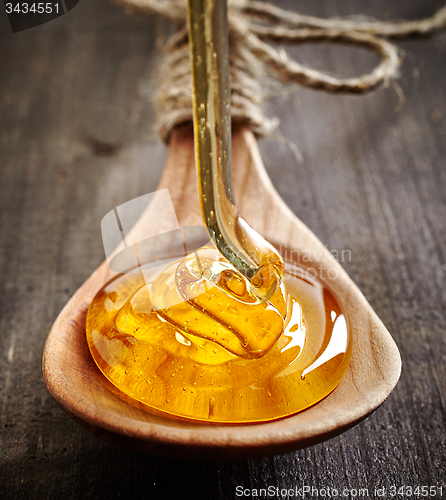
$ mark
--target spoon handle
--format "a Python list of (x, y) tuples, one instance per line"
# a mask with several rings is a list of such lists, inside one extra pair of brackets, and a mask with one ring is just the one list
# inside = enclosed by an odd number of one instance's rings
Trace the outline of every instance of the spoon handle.
[[(273, 244), (277, 243), (299, 249), (303, 240), (305, 240), (305, 249), (309, 251), (325, 249), (323, 245), (314, 235), (292, 212), (277, 193), (264, 167), (258, 147), (257, 141), (252, 132), (242, 128), (234, 128), (232, 135), (232, 183), (240, 214), (258, 232)], [(181, 226), (194, 225), (202, 225), (202, 221), (194, 154), (194, 141), (192, 128), (184, 126), (174, 130), (172, 134), (165, 166), (158, 189), (168, 188), (173, 202), (178, 221)], [(151, 216), (150, 207), (137, 224), (145, 224)]]

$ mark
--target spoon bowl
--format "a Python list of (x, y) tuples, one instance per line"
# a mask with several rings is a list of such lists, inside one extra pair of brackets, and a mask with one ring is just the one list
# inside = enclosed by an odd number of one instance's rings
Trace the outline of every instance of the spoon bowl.
[[(289, 417), (265, 423), (224, 425), (209, 423), (198, 423), (185, 419), (168, 417), (160, 412), (143, 410), (141, 405), (130, 401), (106, 380), (95, 364), (89, 352), (85, 335), (86, 314), (90, 303), (101, 287), (116, 274), (104, 262), (76, 292), (57, 318), (47, 339), (43, 359), (43, 371), (46, 384), (53, 398), (72, 419), (98, 437), (137, 451), (173, 457), (221, 460), (243, 459), (284, 453), (316, 444), (339, 434), (361, 421), (383, 402), (397, 383), (401, 369), (401, 359), (393, 339), (362, 294), (340, 265), (320, 241), (288, 208), (272, 186), (262, 163), (255, 138), (251, 132), (241, 129), (233, 131), (232, 145), (233, 185), (241, 215), (261, 234), (278, 248), (286, 260), (298, 263), (305, 255), (305, 266), (315, 270), (337, 296), (351, 321), (352, 355), (349, 367), (339, 386), (323, 400), (304, 411)], [(195, 169), (193, 132), (189, 127), (179, 127), (172, 133), (167, 160), (159, 189), (168, 188), (180, 226), (202, 225)], [(156, 214), (150, 204), (133, 229), (135, 236)], [(162, 255), (164, 249), (158, 248), (156, 253)], [(165, 248), (166, 255), (172, 249)]]

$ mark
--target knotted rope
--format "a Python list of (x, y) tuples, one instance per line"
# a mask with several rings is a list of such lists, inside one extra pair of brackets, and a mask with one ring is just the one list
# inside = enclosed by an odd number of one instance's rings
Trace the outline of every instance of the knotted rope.
[[(298, 84), (305, 87), (333, 92), (359, 93), (368, 91), (382, 84), (386, 85), (397, 76), (401, 61), (397, 46), (387, 39), (417, 34), (425, 35), (446, 27), (446, 5), (429, 18), (413, 21), (398, 21), (356, 20), (345, 18), (322, 19), (284, 10), (270, 3), (251, 0), (229, 0), (229, 27), (232, 104), (232, 121), (242, 123), (259, 135), (269, 135), (277, 125), (277, 120), (267, 118), (263, 114), (261, 108), (267, 94), (264, 84), (264, 75), (272, 76), (277, 82)], [(118, 3), (123, 4), (128, 12), (162, 16), (178, 25), (178, 30), (166, 43), (162, 60), (158, 70), (159, 89), (156, 102), (157, 112), (157, 130), (163, 140), (168, 143), (170, 132), (175, 125), (192, 120), (192, 93), (186, 18), (186, 2), (182, 0), (114, 0)], [(302, 65), (288, 56), (285, 51), (271, 46), (268, 42), (285, 44), (324, 40), (346, 43), (364, 47), (377, 53), (382, 61), (370, 72), (357, 77), (341, 79)]]

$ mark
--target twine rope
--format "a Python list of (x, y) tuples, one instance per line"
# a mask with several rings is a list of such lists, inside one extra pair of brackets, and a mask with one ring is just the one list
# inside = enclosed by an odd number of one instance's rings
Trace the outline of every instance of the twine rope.
[[(324, 19), (285, 10), (268, 2), (252, 0), (229, 0), (229, 26), (231, 81), (231, 112), (233, 122), (242, 123), (259, 135), (270, 135), (279, 122), (263, 115), (262, 106), (269, 92), (265, 85), (265, 75), (272, 77), (277, 84), (289, 83), (330, 92), (361, 93), (371, 90), (382, 84), (386, 85), (397, 77), (401, 62), (398, 47), (387, 39), (413, 35), (426, 35), (446, 27), (446, 4), (431, 17), (413, 21), (383, 21), (364, 19), (337, 18)], [(127, 12), (161, 16), (176, 24), (179, 29), (166, 43), (158, 70), (159, 87), (156, 100), (157, 116), (157, 131), (164, 142), (168, 142), (173, 126), (192, 120), (192, 93), (187, 30), (186, 25), (186, 2), (182, 0), (114, 0), (124, 6)], [(364, 47), (378, 54), (381, 61), (371, 72), (352, 78), (339, 78), (305, 66), (290, 58), (284, 50), (271, 46), (270, 42), (278, 44), (303, 43), (313, 41), (340, 42)]]

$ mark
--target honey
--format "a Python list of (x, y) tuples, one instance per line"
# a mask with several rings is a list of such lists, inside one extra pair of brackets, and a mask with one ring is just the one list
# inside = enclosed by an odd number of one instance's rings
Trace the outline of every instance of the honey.
[(261, 422), (284, 417), (305, 409), (327, 396), (339, 383), (346, 371), (350, 357), (348, 321), (331, 290), (306, 270), (291, 263), (284, 263), (279, 252), (239, 216), (232, 190), (230, 163), (230, 140), (231, 134), (226, 4), (222, 0), (189, 0), (189, 29), (194, 85), (194, 123), (200, 199), (203, 219), (212, 242), (173, 262), (147, 262), (117, 277), (102, 288), (91, 303), (86, 322), (87, 341), (94, 361), (105, 376), (129, 400), (166, 415), (208, 422), (231, 423)]
[(284, 281), (268, 301), (261, 301), (251, 292), (248, 280), (236, 272), (217, 250), (209, 246), (166, 266), (163, 270), (143, 266), (114, 279), (99, 292), (91, 304), (87, 318), (87, 339), (92, 356), (103, 374), (127, 396), (147, 406), (171, 415), (197, 420), (227, 423), (259, 422), (283, 417), (307, 408), (322, 399), (338, 385), (348, 366), (350, 354), (347, 322), (337, 301), (329, 289), (303, 269), (287, 263)]
[(200, 202), (203, 219), (212, 240), (222, 255), (228, 259), (235, 268), (247, 278), (254, 294), (264, 300), (270, 298), (279, 285), (283, 277), (284, 267), (282, 259), (278, 252), (239, 215), (233, 193), (231, 178), (231, 117), (230, 74), (226, 1), (206, 0), (189, 0), (188, 23), (190, 53), (192, 64), (194, 112), (194, 132)]

